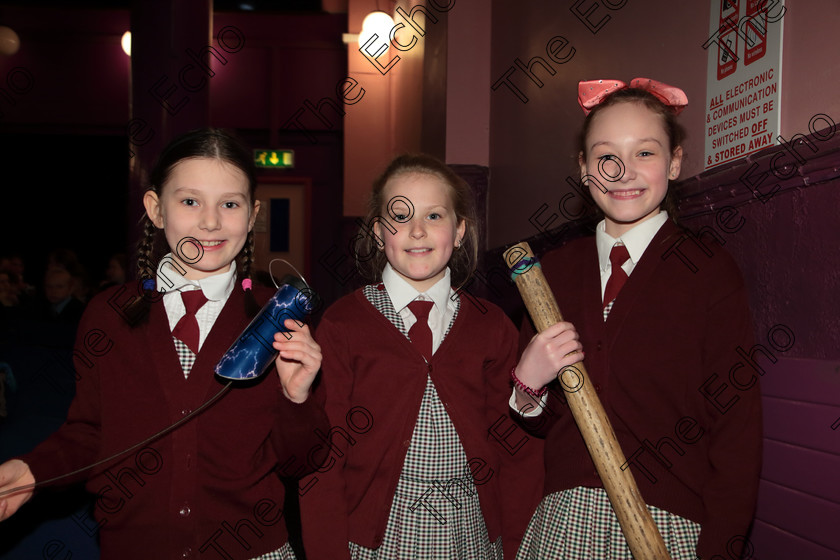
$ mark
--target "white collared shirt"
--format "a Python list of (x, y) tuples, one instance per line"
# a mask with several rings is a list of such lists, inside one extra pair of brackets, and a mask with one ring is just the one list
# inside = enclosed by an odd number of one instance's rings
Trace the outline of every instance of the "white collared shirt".
[[(621, 267), (629, 276), (656, 234), (668, 218), (667, 212), (663, 210), (654, 217), (639, 224), (616, 239), (605, 232), (605, 219), (596, 226), (596, 245), (600, 269), (601, 287), (601, 297), (603, 301), (606, 284), (612, 272), (609, 256), (613, 246), (620, 241), (626, 246), (630, 257)], [(521, 414), (525, 417), (531, 417), (539, 415), (546, 404), (546, 394), (540, 400), (542, 405)], [(514, 410), (518, 411), (516, 404), (516, 393), (514, 388), (508, 405)]]
[(186, 310), (179, 292), (201, 289), (208, 300), (196, 313), (196, 319), (199, 326), (199, 351), (233, 290), (236, 278), (236, 263), (232, 262), (227, 271), (196, 280), (185, 279), (170, 263), (172, 258), (171, 252), (162, 258), (157, 271), (157, 284), (158, 290), (164, 293), (163, 301), (171, 331), (186, 312)]
[(440, 345), (455, 312), (455, 305), (451, 298), (452, 294), (450, 270), (447, 266), (444, 277), (424, 293), (419, 292), (404, 279), (387, 263), (382, 274), (382, 280), (388, 294), (395, 309), (403, 321), (407, 331), (416, 323), (416, 318), (407, 306), (411, 302), (417, 299), (424, 301), (432, 301), (434, 304), (429, 313), (428, 322), (432, 335), (432, 353), (436, 352)]
[(653, 238), (668, 218), (667, 212), (662, 210), (659, 214), (637, 225), (616, 239), (605, 232), (605, 219), (596, 226), (596, 242), (600, 271), (602, 301), (608, 280), (612, 272), (612, 268), (609, 258), (613, 246), (620, 241), (626, 246), (630, 257), (621, 267), (629, 277)]

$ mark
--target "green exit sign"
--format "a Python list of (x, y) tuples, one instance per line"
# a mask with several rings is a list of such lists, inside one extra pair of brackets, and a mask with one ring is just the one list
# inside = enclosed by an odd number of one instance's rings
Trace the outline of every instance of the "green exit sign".
[(263, 168), (294, 168), (294, 150), (254, 150), (255, 166)]

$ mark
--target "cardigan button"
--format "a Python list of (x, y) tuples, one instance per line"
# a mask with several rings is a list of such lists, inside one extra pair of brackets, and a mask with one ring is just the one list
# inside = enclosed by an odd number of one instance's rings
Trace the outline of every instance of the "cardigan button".
[(594, 384), (594, 388), (597, 394), (601, 392), (601, 388), (600, 384), (596, 383)]
[(599, 340), (596, 344), (596, 350), (599, 351), (602, 349), (602, 342), (600, 341)]
[(179, 516), (183, 517), (187, 517), (191, 514), (191, 510), (189, 506), (185, 504), (186, 505), (182, 506), (178, 513), (179, 513)]
[(404, 440), (403, 444), (407, 449), (410, 445), (410, 440)]
[(189, 409), (183, 409), (181, 412), (182, 417), (184, 417), (191, 413), (192, 411)]
[(187, 547), (183, 549), (181, 556), (183, 558), (190, 558), (193, 556), (193, 552), (191, 548)]

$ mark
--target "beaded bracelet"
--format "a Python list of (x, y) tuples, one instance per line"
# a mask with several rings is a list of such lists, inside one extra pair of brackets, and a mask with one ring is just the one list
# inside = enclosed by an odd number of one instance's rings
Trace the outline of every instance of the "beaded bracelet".
[(547, 387), (544, 387), (538, 391), (531, 388), (526, 385), (520, 380), (516, 377), (515, 372), (515, 365), (511, 370), (510, 374), (515, 386), (522, 391), (527, 394), (534, 398), (539, 399), (547, 392)]

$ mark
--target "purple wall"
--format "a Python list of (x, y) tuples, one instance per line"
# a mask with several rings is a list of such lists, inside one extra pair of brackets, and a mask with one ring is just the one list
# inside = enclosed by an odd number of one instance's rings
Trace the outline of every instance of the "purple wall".
[(717, 236), (740, 265), (749, 289), (756, 341), (769, 350), (776, 362), (760, 357), (759, 366), (766, 371), (761, 379), (764, 413), (764, 460), (758, 507), (751, 541), (758, 558), (836, 558), (840, 551), (836, 522), (840, 517), (840, 487), (837, 483), (837, 470), (840, 463), (840, 324), (837, 294), (840, 289), (840, 246), (835, 225), (840, 202), (840, 125), (820, 130), (791, 146), (791, 150), (777, 146), (683, 182), (679, 188), (681, 221), (702, 237)]
[[(840, 250), (834, 216), (840, 206), (840, 124), (829, 140), (821, 141), (811, 135), (809, 142), (818, 152), (813, 153), (803, 146), (796, 151), (808, 157), (804, 164), (790, 166), (791, 177), (783, 180), (774, 174), (771, 162), (776, 154), (782, 154), (777, 163), (793, 162), (792, 156), (782, 147), (770, 148), (748, 158), (684, 182), (679, 186), (681, 220), (686, 226), (707, 236), (715, 236), (738, 261), (751, 292), (751, 301), (756, 335), (760, 338), (773, 324), (784, 323), (796, 333), (796, 344), (788, 356), (830, 360), (840, 360), (840, 324), (836, 294), (840, 286)], [(763, 202), (747, 187), (750, 182)], [(790, 172), (780, 168), (775, 171), (781, 175)], [(826, 137), (830, 132), (824, 129), (821, 133)]]
[(765, 559), (806, 558), (810, 560), (836, 559), (840, 553), (840, 537), (837, 530), (837, 522), (840, 517), (840, 486), (837, 482), (837, 473), (840, 467), (840, 365), (837, 361), (811, 360), (777, 356), (779, 363), (768, 368), (762, 380), (764, 415), (764, 460), (757, 512), (751, 537), (755, 557)]

